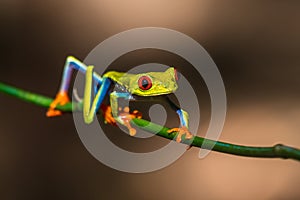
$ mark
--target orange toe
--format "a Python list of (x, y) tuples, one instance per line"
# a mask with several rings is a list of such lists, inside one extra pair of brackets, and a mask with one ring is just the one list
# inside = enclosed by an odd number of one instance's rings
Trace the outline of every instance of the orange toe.
[(142, 113), (137, 110), (134, 110), (131, 114), (135, 116), (135, 118), (141, 119), (142, 117)]
[(47, 117), (51, 117), (58, 116), (62, 114), (62, 112), (58, 110), (55, 110), (56, 106), (59, 105), (64, 105), (69, 102), (70, 102), (68, 95), (66, 92), (59, 92), (56, 96), (56, 97), (52, 102), (49, 107), (50, 107), (46, 114)]
[(110, 106), (107, 106), (103, 104), (102, 106), (101, 104), (101, 108), (103, 112), (104, 122), (107, 123), (114, 125), (116, 125), (116, 121), (112, 115), (112, 111)]
[(171, 129), (170, 129), (167, 131), (168, 133), (177, 132), (179, 131), (179, 128), (173, 128)]
[(129, 128), (128, 126), (130, 136), (132, 136), (136, 135), (136, 129), (135, 129), (131, 127)]
[(113, 125), (116, 124), (116, 120), (110, 115), (105, 115), (105, 122)]
[(183, 126), (184, 127), (177, 128), (173, 128), (168, 130), (167, 132), (170, 133), (174, 132), (178, 132), (177, 137), (176, 135), (176, 140), (177, 142), (181, 142), (182, 139), (180, 138), (183, 136), (186, 138), (184, 139), (189, 139), (193, 138), (193, 136), (190, 132), (187, 127)]
[(46, 114), (47, 117), (51, 117), (58, 116), (62, 114), (61, 111), (52, 109), (49, 109)]
[(69, 102), (70, 102), (68, 95), (66, 92), (59, 92), (56, 96), (55, 100), (51, 103), (52, 106), (56, 105), (55, 106), (59, 104), (60, 105), (64, 105)]

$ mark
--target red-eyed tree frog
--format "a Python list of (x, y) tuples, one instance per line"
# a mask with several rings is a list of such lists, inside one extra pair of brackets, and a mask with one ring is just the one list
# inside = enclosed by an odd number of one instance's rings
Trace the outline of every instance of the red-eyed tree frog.
[[(180, 127), (170, 129), (169, 132), (179, 132), (175, 141), (180, 142), (183, 134), (187, 140), (193, 137), (188, 128), (188, 113), (179, 107), (169, 99), (167, 95), (175, 92), (178, 87), (177, 82), (177, 71), (172, 66), (163, 72), (151, 72), (138, 74), (134, 74), (112, 71), (106, 72), (102, 77), (95, 72), (93, 72), (93, 66), (88, 66), (72, 56), (68, 56), (66, 60), (60, 89), (50, 106), (46, 114), (48, 117), (61, 115), (61, 111), (54, 109), (58, 104), (63, 105), (69, 102), (68, 91), (71, 77), (73, 69), (74, 69), (86, 74), (86, 80), (83, 101), (83, 115), (85, 123), (90, 124), (93, 120), (95, 115), (101, 106), (103, 111), (105, 122), (112, 124), (119, 122), (127, 127), (131, 136), (135, 135), (136, 131), (130, 124), (130, 120), (135, 117), (141, 118), (141, 116), (139, 112), (135, 110), (131, 113), (128, 107), (122, 108), (118, 108), (118, 99), (123, 98), (130, 101), (138, 100), (142, 98), (150, 98), (156, 96), (166, 99), (172, 109), (174, 109), (178, 115), (180, 120)], [(106, 95), (109, 95), (110, 99), (110, 106), (103, 105), (103, 100)], [(93, 86), (95, 96), (91, 107), (92, 88)], [(93, 80), (96, 84), (92, 84)]]

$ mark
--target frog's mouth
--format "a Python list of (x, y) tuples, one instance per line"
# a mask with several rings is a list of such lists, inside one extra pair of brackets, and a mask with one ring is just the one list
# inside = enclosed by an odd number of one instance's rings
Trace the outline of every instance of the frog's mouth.
[(135, 101), (143, 101), (147, 102), (145, 101), (152, 102), (150, 101), (156, 102), (163, 101), (169, 97), (172, 96), (172, 93), (168, 93), (170, 94), (164, 94), (149, 96), (143, 96), (135, 95), (131, 95), (132, 99), (131, 97), (130, 100)]

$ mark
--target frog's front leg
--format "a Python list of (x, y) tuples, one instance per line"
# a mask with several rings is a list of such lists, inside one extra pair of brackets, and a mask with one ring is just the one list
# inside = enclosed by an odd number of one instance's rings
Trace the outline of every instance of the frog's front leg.
[(168, 130), (168, 133), (177, 132), (178, 132), (176, 139), (177, 142), (181, 142), (182, 139), (181, 139), (184, 134), (185, 138), (185, 139), (189, 139), (193, 138), (193, 136), (191, 132), (189, 131), (188, 126), (189, 117), (187, 112), (180, 108), (176, 105), (168, 98), (167, 99), (172, 108), (173, 109), (174, 109), (179, 117), (180, 121), (180, 127), (172, 128)]
[(131, 136), (134, 136), (136, 133), (136, 129), (131, 126), (130, 121), (134, 118), (141, 118), (141, 114), (136, 110), (134, 110), (131, 114), (129, 107), (120, 108), (120, 111), (118, 108), (118, 99), (121, 98), (128, 100), (132, 99), (132, 97), (130, 93), (124, 92), (117, 92), (115, 91), (110, 94), (110, 102), (112, 114), (115, 119), (120, 123), (127, 127)]

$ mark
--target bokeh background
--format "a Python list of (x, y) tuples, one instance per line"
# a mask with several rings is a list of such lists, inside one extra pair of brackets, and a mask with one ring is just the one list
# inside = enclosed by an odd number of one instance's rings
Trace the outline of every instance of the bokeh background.
[[(40, 1), (2, 0), (0, 4), (0, 58), (0, 81), (49, 96), (54, 96), (58, 88), (66, 55), (73, 55), (82, 60), (100, 42), (115, 34), (132, 28), (150, 26), (170, 28), (186, 34), (199, 42), (209, 53), (219, 68), (226, 88), (228, 103), (228, 109), (225, 127), (219, 140), (248, 145), (270, 145), (282, 143), (300, 148), (299, 124), (300, 120), (300, 14), (298, 1), (246, 1), (188, 0), (184, 1), (170, 0), (129, 0), (125, 1), (91, 0)], [(131, 174), (117, 171), (105, 166), (94, 158), (81, 143), (70, 114), (50, 119), (45, 117), (46, 109), (26, 103), (0, 93), (0, 199), (175, 199), (300, 199), (300, 164), (292, 160), (244, 158), (213, 152), (203, 159), (198, 159), (198, 149), (192, 148), (173, 164), (161, 170), (144, 174)], [(184, 62), (174, 55), (152, 50), (125, 55), (116, 61), (114, 66), (133, 66), (151, 61), (159, 61), (163, 63), (181, 66)], [(154, 145), (158, 148), (166, 140), (156, 137), (143, 141), (120, 134), (116, 128), (109, 128), (113, 136), (109, 136), (118, 144), (122, 144), (134, 151), (147, 150)], [(209, 121), (209, 101), (206, 95), (201, 104), (201, 126), (198, 135), (204, 135)], [(206, 94), (204, 82), (199, 80), (199, 96)]]

